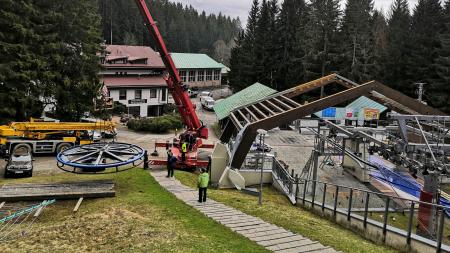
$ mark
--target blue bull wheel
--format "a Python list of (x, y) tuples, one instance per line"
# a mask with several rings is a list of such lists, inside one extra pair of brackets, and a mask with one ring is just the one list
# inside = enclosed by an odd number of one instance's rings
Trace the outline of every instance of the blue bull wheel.
[(144, 150), (140, 147), (132, 144), (111, 142), (112, 143), (97, 143), (75, 146), (65, 150), (57, 154), (57, 166), (62, 170), (73, 173), (82, 174), (100, 174), (115, 173), (135, 168), (143, 163)]

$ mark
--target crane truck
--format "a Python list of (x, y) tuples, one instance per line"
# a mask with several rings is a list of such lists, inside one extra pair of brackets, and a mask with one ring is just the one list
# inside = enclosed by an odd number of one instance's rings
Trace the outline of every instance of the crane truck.
[(115, 132), (115, 123), (107, 121), (88, 122), (39, 122), (32, 119), (28, 122), (13, 122), (8, 125), (0, 126), (0, 154), (5, 157), (13, 153), (19, 149), (24, 149), (34, 154), (41, 154), (58, 153), (74, 145), (88, 144), (93, 142), (92, 136), (89, 133), (89, 131), (102, 131)]
[[(186, 130), (176, 139), (171, 147), (172, 154), (177, 157), (177, 168), (194, 168), (205, 163), (197, 159), (197, 154), (198, 148), (210, 148), (211, 145), (201, 143), (203, 139), (208, 139), (208, 130), (199, 119), (197, 115), (194, 107), (190, 99), (187, 85), (183, 83), (178, 71), (155, 23), (144, 0), (135, 0), (144, 21), (144, 23), (154, 40), (156, 48), (159, 53), (166, 68), (167, 73), (164, 78), (171, 93)], [(151, 165), (165, 164), (165, 160), (152, 160)], [(183, 152), (183, 143), (189, 143), (189, 148)], [(163, 146), (167, 144), (161, 143), (156, 146)]]

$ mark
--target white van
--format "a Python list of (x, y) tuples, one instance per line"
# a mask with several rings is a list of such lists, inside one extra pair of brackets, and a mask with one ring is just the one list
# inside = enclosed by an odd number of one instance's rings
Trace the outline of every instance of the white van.
[(213, 96), (212, 92), (208, 91), (204, 91), (200, 92), (198, 96), (199, 96), (199, 99), (201, 103), (205, 98), (212, 98)]
[(203, 108), (206, 110), (212, 111), (213, 109), (213, 107), (215, 103), (214, 99), (212, 97), (204, 96), (206, 97), (202, 97), (201, 103)]

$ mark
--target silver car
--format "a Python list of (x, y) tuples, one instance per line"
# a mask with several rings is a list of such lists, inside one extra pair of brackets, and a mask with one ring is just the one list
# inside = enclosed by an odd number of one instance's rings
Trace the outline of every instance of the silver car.
[(5, 168), (5, 173), (4, 177), (6, 178), (12, 175), (21, 175), (31, 177), (33, 172), (33, 165), (32, 163), (33, 159), (31, 153), (26, 153), (24, 154), (15, 154), (11, 155)]

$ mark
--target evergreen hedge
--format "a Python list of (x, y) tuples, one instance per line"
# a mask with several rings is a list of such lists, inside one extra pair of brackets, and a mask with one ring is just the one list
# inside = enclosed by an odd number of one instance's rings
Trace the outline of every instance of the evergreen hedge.
[(151, 118), (134, 119), (130, 119), (127, 124), (128, 128), (136, 131), (140, 131), (156, 133), (164, 133), (174, 129), (178, 129), (182, 128), (182, 124), (181, 117), (175, 114), (168, 114), (163, 116)]

